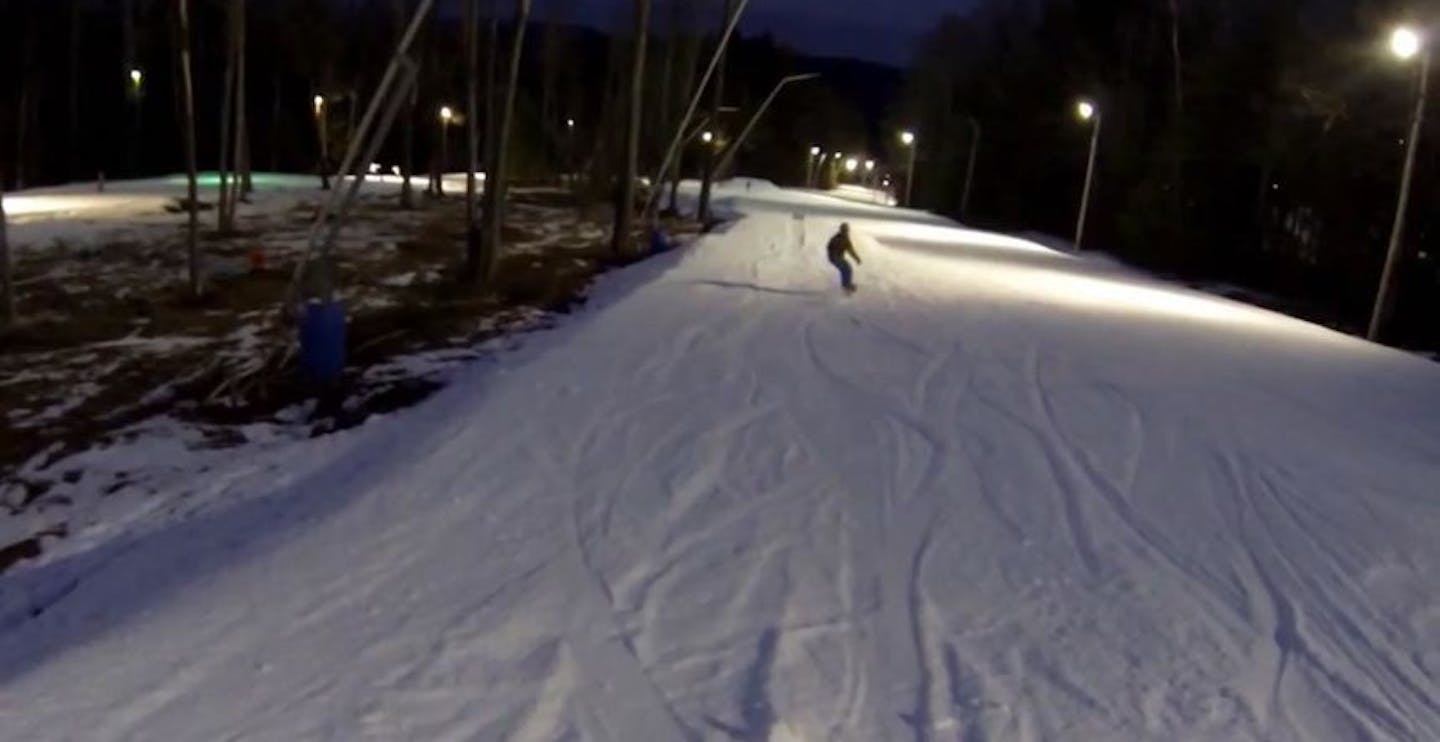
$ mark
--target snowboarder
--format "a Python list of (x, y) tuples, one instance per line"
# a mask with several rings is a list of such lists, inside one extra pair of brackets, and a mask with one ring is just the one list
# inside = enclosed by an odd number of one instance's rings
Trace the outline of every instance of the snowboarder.
[(840, 275), (842, 288), (848, 293), (853, 293), (856, 289), (853, 279), (853, 269), (846, 257), (853, 258), (857, 264), (864, 264), (851, 242), (848, 223), (842, 223), (838, 232), (830, 240), (827, 246), (828, 261), (839, 271)]

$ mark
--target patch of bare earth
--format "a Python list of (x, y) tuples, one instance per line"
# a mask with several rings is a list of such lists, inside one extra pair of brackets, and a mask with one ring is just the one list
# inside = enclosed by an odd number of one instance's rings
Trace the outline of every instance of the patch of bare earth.
[[(581, 209), (566, 192), (529, 188), (514, 193), (496, 280), (482, 291), (457, 279), (465, 238), (463, 201), (417, 198), (419, 209), (400, 210), (392, 197), (366, 197), (336, 250), (338, 285), (348, 313), (349, 364), (341, 384), (321, 391), (301, 381), (294, 366), (293, 329), (282, 322), (281, 308), (315, 213), (313, 202), (278, 214), (241, 216), (235, 236), (205, 235), (202, 247), (208, 279), (205, 297), (197, 301), (185, 296), (183, 232), (173, 225), (123, 233), (79, 248), (62, 244), (22, 253), (16, 272), (24, 323), (0, 335), (0, 520), (67, 507), (66, 497), (53, 492), (69, 473), (55, 465), (74, 453), (106, 444), (139, 422), (163, 415), (195, 427), (207, 447), (244, 444), (246, 424), (283, 421), (305, 426), (305, 434), (316, 435), (360, 424), (370, 415), (417, 403), (442, 385), (433, 375), (405, 372), (404, 358), (419, 353), (471, 349), (497, 335), (538, 329), (582, 300), (595, 275), (618, 263), (608, 250), (603, 211)], [(66, 537), (64, 518), (48, 517), (17, 539), (0, 528), (0, 574), (15, 563), (40, 555), (46, 540)]]

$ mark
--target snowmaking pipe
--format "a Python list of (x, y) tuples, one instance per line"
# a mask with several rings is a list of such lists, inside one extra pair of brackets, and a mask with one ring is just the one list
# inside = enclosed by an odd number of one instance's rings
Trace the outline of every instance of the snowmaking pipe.
[(715, 169), (716, 174), (725, 172), (733, 162), (740, 148), (784, 88), (790, 84), (817, 79), (821, 76), (817, 72), (785, 77), (778, 82), (739, 135), (726, 150)]
[[(749, 4), (749, 0), (739, 0), (708, 66), (684, 115), (668, 148), (661, 166), (651, 184), (659, 184), (669, 169), (685, 138), (685, 134), (723, 57), (740, 19)], [(658, 202), (659, 189), (652, 188), (644, 213), (644, 220), (648, 222), (652, 221)]]
[(366, 172), (352, 172), (359, 157), (361, 148), (369, 138), (377, 117), (387, 118), (386, 129), (378, 139), (382, 139), (394, 117), (388, 113), (392, 106), (386, 106), (387, 99), (392, 96), (397, 79), (402, 75), (400, 97), (409, 96), (409, 87), (414, 81), (414, 63), (408, 58), (408, 53), (435, 0), (420, 0), (419, 6), (398, 46), (352, 139), (339, 172), (341, 176), (350, 175), (358, 181), (349, 189), (336, 189), (317, 215), (305, 253), (296, 266), (289, 295), (292, 301), (299, 293), (306, 268), (318, 250), (327, 255), (332, 247), (338, 224), (322, 244), (320, 235), (331, 214), (344, 208), (344, 202), (353, 198), (365, 179)]

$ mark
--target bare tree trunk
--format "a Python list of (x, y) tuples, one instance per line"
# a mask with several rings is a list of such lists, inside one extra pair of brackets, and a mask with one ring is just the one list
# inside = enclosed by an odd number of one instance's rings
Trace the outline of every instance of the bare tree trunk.
[[(402, 135), (402, 185), (399, 202), (400, 208), (405, 210), (414, 209), (414, 201), (412, 180), (415, 122), (419, 98), (419, 72), (417, 68), (417, 82), (411, 92)], [(396, 24), (397, 44), (404, 34), (409, 18), (409, 4), (407, 0), (394, 0), (394, 8)]]
[(487, 173), (493, 169), (492, 165), (495, 154), (495, 145), (497, 126), (498, 89), (499, 19), (499, 0), (493, 0), (490, 4), (490, 21), (487, 32), (487, 65), (485, 87), (485, 121), (484, 144), (486, 154), (484, 163)]
[(7, 231), (7, 221), (3, 203), (4, 197), (4, 176), (0, 173), (0, 329), (14, 323), (16, 315), (16, 301)]
[(269, 168), (271, 172), (280, 172), (280, 140), (282, 105), (282, 89), (279, 67), (274, 72), (272, 91), (273, 96), (270, 126), (270, 137)]
[(224, 79), (221, 115), (219, 154), (219, 189), (216, 210), (218, 232), (223, 235), (233, 232), (233, 221), (229, 216), (230, 157), (232, 150), (235, 97), (238, 55), (237, 50), (237, 17), (240, 0), (229, 0), (227, 22), (226, 69)]
[(465, 206), (466, 244), (463, 273), (466, 280), (475, 281), (480, 275), (480, 238), (477, 225), (477, 187), (476, 164), (479, 157), (477, 89), (479, 85), (478, 44), (479, 0), (465, 0), (463, 28), (465, 67), (466, 112), (465, 130), (466, 142), (466, 189)]
[(1169, 0), (1169, 4), (1171, 19), (1171, 47), (1173, 67), (1174, 93), (1174, 103), (1177, 125), (1182, 114), (1184, 105), (1183, 72), (1180, 36), (1180, 19), (1179, 0)]
[(79, 133), (80, 127), (80, 78), (81, 14), (82, 4), (76, 0), (71, 3), (69, 47), (68, 124), (68, 148), (67, 177), (72, 180), (78, 180), (82, 176), (79, 153), (81, 149)]
[(493, 277), (501, 247), (506, 193), (509, 142), (526, 31), (532, 7), (532, 0), (516, 0), (516, 22), (509, 63), (507, 82), (497, 128), (497, 136), (491, 151), (495, 153), (493, 165), (487, 169), (486, 205), (483, 213), (482, 238), (482, 251), (483, 259), (481, 281), (487, 284)]
[(187, 243), (189, 290), (191, 297), (197, 299), (203, 295), (203, 289), (198, 240), (198, 187), (195, 114), (189, 11), (189, 0), (176, 0), (179, 20), (178, 41), (180, 63), (184, 145), (187, 170), (189, 220), (187, 234)]
[[(697, 217), (702, 224), (710, 222), (710, 206), (715, 172), (717, 146), (719, 139), (719, 128), (721, 109), (723, 104), (725, 75), (725, 50), (722, 49), (720, 62), (716, 70), (713, 86), (713, 94), (710, 118), (711, 125), (716, 132), (716, 142), (705, 146), (701, 189), (697, 213)], [(733, 13), (734, 0), (724, 0), (724, 12), (721, 29), (728, 27), (730, 18)]]
[(37, 37), (36, 19), (32, 15), (23, 44), (21, 71), (21, 88), (16, 113), (16, 149), (14, 165), (15, 190), (23, 190), (26, 185), (26, 166), (31, 157), (31, 150), (33, 146), (29, 140), (29, 130), (33, 104), (35, 83), (35, 41)]
[(253, 190), (253, 182), (251, 170), (251, 144), (248, 123), (248, 99), (247, 60), (248, 12), (245, 0), (239, 0), (237, 47), (238, 74), (237, 79), (237, 151), (235, 164), (239, 177), (238, 195), (233, 195), (230, 213), (232, 229), (237, 210), (236, 202), (243, 201), (248, 203), (250, 194)]
[(625, 164), (615, 203), (615, 217), (612, 235), (612, 251), (616, 257), (623, 257), (627, 251), (634, 225), (635, 184), (638, 174), (641, 123), (643, 115), (645, 69), (651, 7), (651, 0), (635, 0), (635, 21), (631, 70), (631, 79), (629, 88), (630, 98), (627, 114), (627, 132), (625, 148)]
[(245, 0), (237, 0), (239, 7), (236, 17), (237, 25), (236, 55), (237, 61), (236, 104), (236, 152), (234, 164), (237, 175), (237, 187), (233, 189), (228, 214), (232, 231), (235, 223), (238, 202), (248, 202), (248, 196), (253, 190), (253, 181), (250, 170), (250, 139), (248, 127), (248, 91), (247, 68), (247, 9)]

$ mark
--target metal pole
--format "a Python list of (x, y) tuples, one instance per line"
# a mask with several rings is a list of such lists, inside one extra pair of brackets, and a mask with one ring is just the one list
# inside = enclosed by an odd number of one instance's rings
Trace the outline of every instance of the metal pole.
[(443, 181), (449, 162), (448, 132), (449, 126), (448, 121), (441, 120), (441, 148), (439, 168), (439, 179), (437, 182), (437, 190), (440, 196), (444, 196), (444, 188)]
[[(670, 168), (684, 139), (686, 130), (700, 105), (711, 79), (714, 74), (743, 13), (749, 4), (749, 0), (739, 0), (719, 43), (705, 74), (695, 89), (696, 91), (685, 114), (682, 118), (661, 166), (652, 182), (658, 184)], [(650, 220), (658, 203), (658, 191), (651, 195), (645, 210), (646, 222)]]
[(982, 134), (981, 125), (975, 117), (968, 117), (972, 130), (972, 139), (966, 177), (961, 206), (961, 220), (968, 218), (970, 200), (979, 146)]
[(14, 321), (16, 302), (6, 224), (6, 214), (4, 208), (4, 177), (0, 174), (0, 328)]
[(1081, 249), (1086, 223), (1097, 156), (1098, 146), (1103, 118), (1101, 114), (1097, 111), (1095, 115), (1095, 121), (1088, 160), (1087, 170), (1075, 236), (1075, 246), (1077, 251)]
[(906, 208), (913, 208), (913, 188), (915, 172), (916, 156), (916, 152), (918, 148), (918, 141), (909, 144), (910, 151), (908, 162), (905, 201)]
[(731, 144), (722, 157), (714, 171), (717, 176), (722, 174), (730, 167), (740, 148), (777, 97), (783, 88), (793, 83), (811, 80), (821, 76), (817, 73), (787, 76), (778, 82), (739, 135)]
[(1408, 208), (1415, 161), (1425, 117), (1431, 56), (1427, 50), (1422, 57), (1420, 83), (1407, 148), (1395, 218), (1391, 233), (1378, 293), (1370, 321), (1367, 336), (1371, 341), (1377, 341), (1387, 313), (1393, 287), (1394, 273), (1398, 264)]

